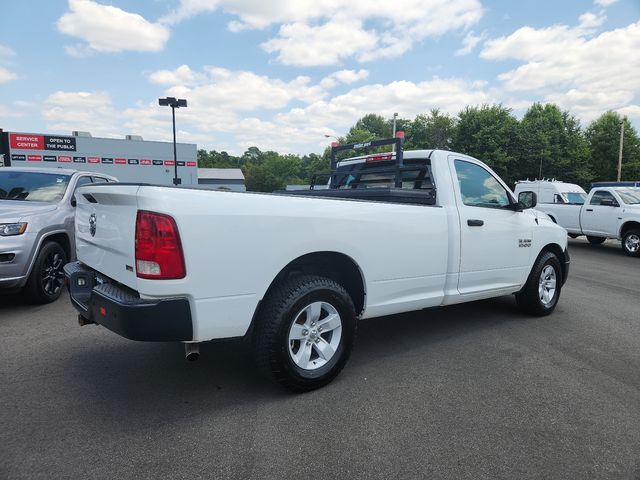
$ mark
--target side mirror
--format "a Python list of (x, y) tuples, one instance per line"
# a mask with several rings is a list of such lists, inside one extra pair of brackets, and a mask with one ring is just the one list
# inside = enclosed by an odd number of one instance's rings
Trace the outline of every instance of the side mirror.
[(615, 207), (619, 206), (617, 202), (612, 198), (603, 198), (602, 200), (601, 198), (600, 205), (602, 206), (606, 206)]
[(70, 203), (72, 207), (76, 207), (77, 206), (77, 202), (75, 197), (75, 193), (74, 195), (70, 201)]
[(529, 209), (534, 208), (537, 204), (537, 193), (530, 191), (524, 191), (519, 193), (518, 198), (518, 203), (522, 209)]

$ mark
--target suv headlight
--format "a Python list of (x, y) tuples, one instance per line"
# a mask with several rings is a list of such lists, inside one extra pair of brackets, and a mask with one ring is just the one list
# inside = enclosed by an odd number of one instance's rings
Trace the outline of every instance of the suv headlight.
[(9, 223), (7, 224), (0, 224), (0, 236), (10, 236), (19, 235), (23, 234), (26, 230), (28, 223)]

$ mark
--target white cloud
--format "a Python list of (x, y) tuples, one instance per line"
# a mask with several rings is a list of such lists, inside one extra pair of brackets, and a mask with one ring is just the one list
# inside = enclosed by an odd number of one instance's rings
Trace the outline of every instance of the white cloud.
[(325, 93), (321, 87), (311, 84), (311, 78), (304, 76), (299, 76), (288, 82), (253, 73), (248, 71), (234, 71), (222, 68), (212, 67), (204, 67), (203, 72), (193, 72), (186, 64), (173, 71), (163, 70), (151, 74), (149, 78), (152, 82), (167, 85), (166, 93), (175, 96), (187, 96), (191, 107), (198, 108), (208, 108), (219, 111), (250, 111), (258, 109), (274, 109), (283, 108), (293, 101), (312, 102), (323, 97)]
[(547, 101), (551, 101), (578, 114), (585, 121), (591, 120), (606, 110), (624, 108), (639, 100), (640, 84), (640, 64), (637, 60), (640, 49), (640, 22), (633, 23), (625, 27), (596, 34), (592, 28), (600, 24), (599, 16), (581, 15), (579, 25), (575, 27), (560, 25), (539, 29), (524, 26), (508, 36), (487, 41), (481, 53), (482, 58), (494, 60), (516, 60), (522, 64), (497, 76), (508, 91), (536, 93)]
[(351, 84), (367, 78), (369, 74), (368, 70), (362, 69), (358, 70), (343, 70), (337, 71), (327, 76), (320, 81), (320, 86), (326, 89), (332, 88), (341, 83), (346, 84)]
[(594, 0), (594, 4), (599, 5), (597, 6), (605, 7), (605, 8), (617, 2), (619, 0)]
[(277, 122), (293, 126), (321, 128), (325, 131), (340, 128), (348, 128), (364, 114), (374, 112), (390, 118), (394, 112), (399, 112), (401, 117), (410, 118), (420, 113), (428, 112), (431, 108), (438, 108), (445, 112), (456, 114), (467, 105), (474, 105), (495, 102), (496, 98), (484, 89), (484, 82), (470, 82), (455, 78), (442, 79), (435, 77), (430, 80), (416, 83), (408, 81), (396, 81), (386, 84), (373, 84), (360, 87), (326, 101), (322, 100), (303, 108), (296, 108), (276, 116)]
[(174, 70), (161, 70), (154, 72), (149, 76), (149, 80), (153, 83), (160, 85), (192, 85), (197, 82), (200, 77), (201, 79), (203, 75), (199, 75), (192, 71), (188, 65), (183, 64)]
[(397, 0), (393, 2), (386, 0), (352, 0), (346, 3), (335, 0), (274, 0), (267, 2), (243, 0), (181, 0), (178, 9), (160, 20), (165, 23), (172, 24), (201, 13), (219, 10), (238, 18), (228, 22), (228, 28), (235, 32), (250, 29), (262, 29), (274, 25), (279, 25), (278, 35), (263, 43), (263, 47), (267, 52), (275, 54), (278, 61), (288, 65), (304, 66), (337, 64), (348, 58), (355, 58), (360, 61), (370, 61), (377, 58), (399, 56), (411, 48), (413, 44), (429, 37), (472, 26), (480, 20), (483, 10), (479, 0)]
[(600, 26), (607, 18), (603, 11), (598, 14), (591, 12), (586, 12), (579, 17), (579, 26), (584, 29), (592, 29)]
[(332, 65), (337, 64), (343, 59), (359, 55), (363, 52), (368, 52), (374, 49), (379, 41), (374, 32), (364, 30), (361, 22), (352, 20), (341, 22), (334, 21), (320, 26), (310, 26), (304, 23), (296, 23), (283, 25), (279, 31), (278, 37), (261, 44), (264, 50), (270, 53), (277, 53), (277, 60), (285, 65), (306, 66)]
[(17, 75), (13, 72), (9, 70), (6, 68), (0, 66), (0, 84), (8, 82), (16, 79)]
[(0, 44), (0, 60), (4, 60), (9, 58), (15, 56), (15, 51), (8, 47)]
[(473, 31), (467, 33), (463, 40), (463, 46), (455, 52), (456, 56), (461, 56), (469, 54), (477, 45), (480, 42), (486, 38), (486, 33), (484, 32), (479, 35), (474, 35)]
[(42, 115), (47, 124), (47, 128), (56, 131), (89, 130), (93, 135), (110, 136), (116, 136), (118, 126), (122, 123), (112, 105), (110, 94), (103, 92), (73, 92), (57, 91), (46, 98), (43, 104)]
[(59, 31), (68, 35), (79, 38), (86, 43), (66, 47), (67, 53), (77, 56), (81, 56), (96, 52), (115, 52), (128, 51), (157, 52), (162, 50), (170, 35), (170, 31), (166, 26), (148, 21), (140, 15), (128, 12), (114, 6), (99, 4), (92, 0), (69, 0), (69, 11), (57, 20), (57, 26)]
[[(495, 95), (486, 91), (486, 82), (469, 82), (455, 78), (433, 78), (422, 82), (398, 81), (385, 84), (364, 85), (328, 99), (326, 90), (304, 77), (298, 77), (288, 82), (258, 75), (252, 72), (206, 67), (200, 71), (189, 70), (197, 80), (190, 86), (180, 85), (179, 68), (173, 71), (163, 71), (163, 77), (173, 81), (162, 94), (185, 93), (190, 106), (177, 112), (178, 137), (180, 141), (196, 142), (200, 148), (224, 149), (239, 155), (249, 146), (295, 153), (320, 152), (327, 144), (324, 133), (343, 134), (362, 115), (373, 112), (389, 117), (396, 111), (405, 119), (437, 107), (453, 115), (468, 104), (482, 104), (496, 101)], [(41, 107), (47, 130), (61, 132), (81, 129), (91, 131), (94, 136), (121, 137), (128, 133), (140, 134), (147, 139), (171, 140), (171, 114), (153, 103), (144, 103), (122, 110), (115, 108), (107, 92), (71, 92), (59, 91), (49, 95)], [(345, 71), (333, 72), (329, 77), (345, 84), (366, 78), (366, 71)]]

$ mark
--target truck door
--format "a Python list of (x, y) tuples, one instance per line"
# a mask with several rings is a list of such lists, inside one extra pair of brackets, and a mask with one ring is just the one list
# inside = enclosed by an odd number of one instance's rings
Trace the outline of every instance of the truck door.
[(617, 236), (620, 210), (620, 204), (611, 192), (604, 190), (597, 190), (592, 196), (588, 204), (585, 204), (582, 209), (581, 218), (582, 231), (587, 234), (594, 234), (602, 236)]
[(453, 177), (458, 180), (454, 184), (460, 220), (461, 238), (460, 272), (458, 286), (459, 293), (466, 294), (520, 286), (527, 276), (530, 266), (531, 246), (534, 221), (534, 217), (524, 212), (517, 212), (507, 208), (514, 201), (507, 189), (492, 173), (480, 164), (467, 159), (463, 160), (450, 156)]

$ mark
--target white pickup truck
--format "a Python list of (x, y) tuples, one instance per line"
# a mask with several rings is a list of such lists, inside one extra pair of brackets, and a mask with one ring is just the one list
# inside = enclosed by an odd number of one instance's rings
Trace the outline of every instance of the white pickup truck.
[[(521, 308), (534, 315), (547, 315), (555, 309), (569, 269), (566, 232), (547, 218), (539, 218), (534, 210), (535, 195), (523, 194), (519, 202), (493, 170), (474, 158), (447, 151), (427, 150), (402, 152), (403, 138), (334, 147), (330, 189), (270, 194), (241, 193), (130, 184), (108, 184), (83, 187), (77, 195), (76, 236), (78, 262), (66, 265), (67, 284), (81, 324), (97, 323), (129, 339), (147, 341), (184, 341), (188, 360), (198, 356), (198, 342), (231, 337), (249, 337), (260, 370), (281, 385), (295, 391), (307, 391), (329, 383), (345, 365), (354, 343), (357, 320), (513, 294)], [(336, 155), (346, 149), (375, 148), (394, 143), (397, 153), (366, 155), (339, 161)]]
[(573, 239), (584, 234), (591, 244), (602, 244), (607, 238), (620, 239), (623, 251), (628, 255), (636, 257), (640, 256), (640, 188), (626, 187), (599, 187), (591, 190), (583, 204), (555, 203), (539, 204), (536, 208), (550, 216), (553, 220), (566, 229)]

